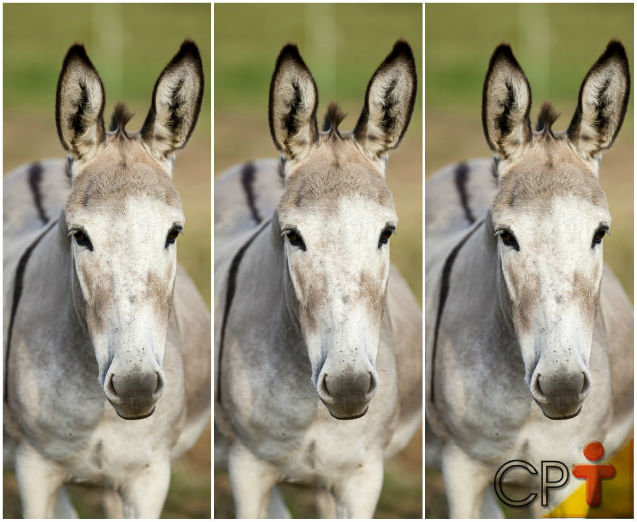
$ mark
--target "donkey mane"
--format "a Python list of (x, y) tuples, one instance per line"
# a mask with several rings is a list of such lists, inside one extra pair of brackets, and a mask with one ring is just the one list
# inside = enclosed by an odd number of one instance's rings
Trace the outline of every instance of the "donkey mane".
[(544, 102), (540, 110), (536, 126), (536, 131), (543, 133), (544, 136), (549, 135), (553, 136), (552, 130), (552, 126), (555, 122), (559, 116), (552, 104), (549, 102)]
[(338, 127), (345, 117), (346, 115), (337, 103), (331, 102), (328, 107), (325, 115), (322, 127), (322, 132), (328, 132), (331, 136), (336, 135), (340, 136), (338, 131)]
[(111, 132), (116, 132), (120, 136), (127, 136), (126, 132), (125, 127), (132, 117), (133, 115), (126, 106), (123, 102), (118, 102), (115, 107), (110, 121), (109, 130)]

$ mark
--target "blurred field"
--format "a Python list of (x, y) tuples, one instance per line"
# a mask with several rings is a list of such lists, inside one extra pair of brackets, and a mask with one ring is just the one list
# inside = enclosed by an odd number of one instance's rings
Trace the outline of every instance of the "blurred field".
[[(269, 83), (278, 52), (286, 42), (295, 42), (314, 77), (319, 91), (319, 105), (317, 117), (321, 119), (329, 101), (338, 101), (348, 115), (340, 127), (348, 131), (354, 126), (362, 108), (366, 86), (374, 71), (389, 52), (397, 38), (405, 38), (412, 47), (418, 67), (419, 81), (422, 81), (421, 5), (362, 5), (330, 4), (240, 5), (218, 4), (214, 7), (215, 71), (214, 129), (215, 133), (214, 174), (218, 175), (233, 165), (264, 157), (276, 157), (277, 153), (270, 136), (267, 111)], [(392, 154), (388, 163), (387, 181), (395, 199), (399, 217), (398, 235), (392, 240), (391, 257), (420, 301), (422, 293), (422, 137), (421, 98), (419, 94), (410, 126), (398, 150)], [(422, 440), (419, 432), (404, 452), (386, 464), (385, 482), (376, 516), (395, 518), (409, 517), (420, 518), (422, 514)], [(285, 486), (283, 493), (295, 517), (316, 517), (311, 491)], [(214, 508), (215, 517), (232, 517), (234, 512), (226, 472), (215, 471), (215, 489)]]
[[(533, 100), (531, 112), (534, 124), (541, 103), (546, 100), (552, 101), (561, 116), (554, 126), (557, 131), (567, 127), (575, 110), (580, 85), (589, 69), (601, 54), (612, 37), (624, 43), (633, 69), (633, 6), (629, 4), (515, 4), (479, 5), (456, 4), (452, 5), (430, 4), (425, 9), (425, 70), (426, 76), (425, 169), (427, 177), (446, 165), (471, 158), (491, 156), (483, 134), (481, 119), (482, 86), (491, 54), (499, 43), (506, 42), (511, 44), (516, 57), (529, 79)], [(613, 147), (601, 162), (600, 182), (607, 196), (613, 218), (612, 233), (605, 241), (604, 256), (622, 283), (629, 297), (633, 297), (634, 258), (633, 253), (633, 101), (631, 97), (623, 127)], [(448, 516), (443, 483), (439, 472), (427, 469), (425, 480), (425, 516), (435, 518)], [(632, 484), (622, 492), (632, 491)]]
[[(90, 58), (100, 73), (106, 92), (105, 121), (109, 119), (115, 102), (124, 100), (135, 115), (127, 127), (133, 131), (140, 128), (149, 109), (153, 86), (161, 71), (176, 52), (184, 38), (191, 38), (198, 44), (204, 65), (207, 87), (198, 124), (186, 149), (179, 154), (175, 163), (174, 182), (180, 194), (186, 218), (185, 235), (179, 239), (178, 260), (186, 267), (206, 302), (210, 306), (210, 214), (210, 171), (210, 5), (145, 4), (41, 4), (25, 5), (4, 5), (4, 92), (3, 174), (22, 164), (49, 157), (64, 157), (64, 152), (58, 140), (55, 124), (55, 93), (58, 74), (67, 48), (75, 42), (84, 43)], [(193, 449), (174, 464), (170, 490), (163, 516), (175, 518), (208, 518), (210, 514), (210, 432), (208, 428)], [(73, 486), (72, 495), (81, 517), (102, 517), (98, 491)], [(4, 517), (21, 516), (13, 472), (4, 471)]]

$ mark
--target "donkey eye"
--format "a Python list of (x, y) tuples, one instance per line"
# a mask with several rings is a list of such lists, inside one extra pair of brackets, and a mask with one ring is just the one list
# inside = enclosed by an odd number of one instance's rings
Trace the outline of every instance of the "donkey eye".
[(286, 236), (291, 245), (299, 248), (304, 251), (306, 250), (306, 246), (302, 238), (298, 232), (291, 229), (286, 232)]
[(601, 244), (602, 240), (609, 230), (607, 226), (600, 226), (596, 231), (593, 237), (592, 244), (592, 248), (594, 248), (596, 244)]
[(166, 248), (170, 247), (168, 246), (175, 243), (177, 238), (181, 232), (182, 231), (182, 227), (178, 226), (174, 226), (169, 232), (166, 238), (166, 242), (165, 247)]
[(504, 245), (514, 248), (517, 251), (519, 251), (519, 245), (515, 237), (511, 231), (507, 229), (502, 229), (499, 234), (500, 238)]
[(75, 240), (78, 245), (88, 249), (90, 251), (94, 250), (93, 249), (92, 243), (84, 231), (80, 230), (76, 230), (73, 234)]
[(383, 230), (379, 238), (379, 242), (378, 247), (379, 248), (383, 247), (381, 246), (388, 243), (395, 230), (395, 227), (390, 225), (391, 226), (386, 226)]

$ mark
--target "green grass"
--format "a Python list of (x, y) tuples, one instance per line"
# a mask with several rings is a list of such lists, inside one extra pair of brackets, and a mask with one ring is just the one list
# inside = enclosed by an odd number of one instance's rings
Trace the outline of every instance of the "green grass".
[[(48, 157), (64, 157), (64, 152), (58, 140), (55, 125), (55, 96), (58, 74), (68, 47), (75, 42), (84, 42), (89, 56), (99, 72), (105, 87), (106, 101), (105, 120), (117, 100), (125, 101), (135, 115), (128, 127), (131, 131), (139, 129), (149, 108), (154, 84), (163, 68), (177, 51), (184, 38), (191, 38), (197, 43), (202, 57), (207, 85), (199, 121), (188, 145), (177, 157), (173, 181), (180, 194), (186, 218), (185, 235), (179, 239), (178, 258), (193, 279), (206, 303), (210, 305), (211, 272), (210, 189), (211, 158), (210, 153), (211, 122), (210, 117), (210, 4), (157, 4), (12, 4), (3, 6), (4, 24), (4, 73), (3, 170), (5, 174), (19, 165)], [(162, 516), (174, 518), (208, 518), (210, 514), (210, 432), (209, 428), (189, 453), (173, 463), (171, 486)], [(102, 517), (100, 490), (74, 486), (69, 489), (75, 505), (83, 517)], [(20, 517), (20, 510), (13, 472), (5, 471), (3, 493), (5, 517)]]

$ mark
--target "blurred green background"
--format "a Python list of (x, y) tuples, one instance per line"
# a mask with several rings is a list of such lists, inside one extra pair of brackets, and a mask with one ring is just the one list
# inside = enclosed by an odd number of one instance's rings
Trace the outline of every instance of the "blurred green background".
[[(551, 101), (561, 115), (554, 126), (555, 130), (565, 130), (575, 110), (580, 85), (589, 69), (602, 53), (610, 39), (617, 38), (624, 44), (633, 69), (633, 4), (430, 4), (425, 7), (425, 133), (425, 168), (427, 177), (446, 165), (477, 157), (490, 157), (491, 153), (485, 141), (481, 123), (482, 87), (490, 56), (500, 42), (511, 43), (515, 56), (528, 77), (532, 92), (533, 104), (531, 111), (533, 127), (542, 101)], [(601, 164), (600, 182), (607, 195), (613, 220), (612, 233), (605, 241), (604, 256), (622, 283), (629, 297), (633, 298), (633, 124), (633, 101), (631, 97), (623, 127), (612, 149), (608, 151)], [(425, 515), (431, 518), (448, 516), (440, 472), (427, 470), (425, 480)], [(605, 502), (628, 502), (632, 507), (632, 478), (612, 501), (604, 489)]]
[[(214, 56), (215, 78), (214, 120), (215, 138), (214, 171), (217, 176), (233, 165), (264, 157), (278, 156), (271, 139), (268, 124), (268, 97), (270, 80), (278, 52), (286, 42), (295, 42), (314, 77), (319, 91), (319, 106), (317, 116), (321, 121), (328, 102), (337, 100), (348, 115), (341, 126), (345, 131), (353, 128), (362, 109), (366, 86), (375, 70), (389, 52), (397, 38), (407, 39), (414, 52), (420, 82), (422, 78), (422, 6), (415, 4), (216, 4), (214, 8)], [(400, 146), (390, 157), (387, 169), (387, 182), (394, 195), (399, 217), (399, 233), (392, 241), (391, 257), (420, 301), (422, 292), (422, 100), (419, 93), (410, 126)], [(422, 514), (422, 439), (419, 431), (404, 451), (386, 465), (384, 485), (376, 516), (394, 518), (411, 517), (420, 518)], [(315, 517), (313, 492), (302, 488), (284, 486), (283, 493), (294, 517)], [(214, 515), (219, 518), (235, 516), (226, 471), (215, 470)]]
[[(66, 50), (75, 42), (83, 43), (104, 84), (106, 96), (105, 118), (107, 122), (116, 101), (125, 101), (135, 115), (128, 126), (129, 130), (139, 130), (150, 106), (153, 86), (163, 68), (177, 51), (182, 41), (188, 37), (197, 43), (202, 57), (207, 86), (199, 121), (187, 147), (178, 155), (174, 172), (174, 183), (181, 196), (186, 219), (185, 234), (179, 241), (178, 259), (187, 269), (208, 305), (210, 305), (211, 244), (210, 215), (211, 130), (210, 111), (210, 6), (205, 4), (5, 4), (3, 8), (4, 138), (3, 170), (5, 174), (22, 164), (49, 157), (64, 157), (64, 152), (58, 140), (55, 124), (55, 96), (57, 79)], [(174, 463), (170, 489), (163, 516), (177, 518), (209, 518), (210, 511), (210, 431), (208, 427), (192, 451)], [(81, 517), (103, 517), (98, 490), (72, 486), (71, 495)], [(15, 518), (21, 515), (13, 471), (4, 470), (4, 518)]]

